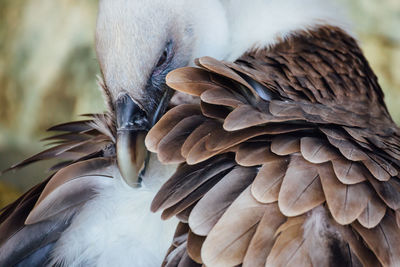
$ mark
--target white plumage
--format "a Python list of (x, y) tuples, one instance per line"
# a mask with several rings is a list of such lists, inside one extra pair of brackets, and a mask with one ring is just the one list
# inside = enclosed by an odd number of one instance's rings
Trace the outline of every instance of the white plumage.
[(156, 168), (150, 168), (142, 188), (134, 189), (126, 184), (116, 168), (112, 184), (99, 190), (96, 197), (85, 204), (79, 213), (74, 218), (72, 223), (57, 242), (52, 255), (52, 263), (61, 263), (66, 266), (160, 266), (167, 250), (171, 243), (177, 222), (175, 219), (166, 221), (162, 221), (159, 214), (150, 213), (150, 204), (162, 181), (170, 176), (174, 170), (173, 166), (164, 167), (160, 165)]

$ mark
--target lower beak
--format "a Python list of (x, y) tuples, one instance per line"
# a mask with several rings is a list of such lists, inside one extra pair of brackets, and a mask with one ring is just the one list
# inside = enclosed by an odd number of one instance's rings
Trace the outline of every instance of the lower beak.
[(141, 187), (141, 180), (140, 173), (144, 168), (145, 162), (147, 155), (147, 151), (144, 144), (145, 134), (144, 132), (137, 132), (125, 131), (123, 132), (118, 132), (117, 139), (117, 158), (118, 166), (120, 170), (122, 176), (126, 183), (132, 187)]
[(144, 169), (145, 162), (147, 157), (147, 150), (144, 144), (144, 140), (149, 127), (149, 125), (146, 114), (132, 99), (127, 93), (119, 97), (115, 104), (116, 109), (117, 127), (117, 138), (116, 142), (117, 156), (117, 160), (120, 171), (123, 178), (127, 184), (133, 187), (140, 187), (141, 183), (141, 173)]

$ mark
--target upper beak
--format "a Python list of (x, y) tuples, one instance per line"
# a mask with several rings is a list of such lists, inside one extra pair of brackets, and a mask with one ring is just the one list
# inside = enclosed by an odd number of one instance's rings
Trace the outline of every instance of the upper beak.
[(124, 94), (119, 97), (115, 103), (117, 126), (117, 138), (116, 142), (117, 154), (117, 160), (120, 171), (123, 178), (127, 184), (133, 187), (140, 187), (141, 181), (140, 174), (144, 167), (147, 155), (147, 151), (144, 144), (144, 140), (149, 127), (149, 123), (146, 114), (133, 100), (128, 94)]

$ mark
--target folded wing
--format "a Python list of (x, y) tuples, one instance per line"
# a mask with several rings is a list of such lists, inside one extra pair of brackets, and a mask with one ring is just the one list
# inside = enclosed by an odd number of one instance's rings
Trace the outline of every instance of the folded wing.
[(331, 27), (322, 27), (313, 31), (293, 36), (271, 48), (249, 52), (233, 63), (220, 61), (208, 57), (197, 59), (197, 66), (175, 70), (167, 76), (167, 82), (174, 89), (199, 97), (202, 105), (179, 106), (170, 110), (148, 134), (147, 143), (152, 151), (158, 153), (163, 162), (182, 163), (176, 173), (160, 190), (153, 202), (152, 211), (163, 210), (164, 219), (176, 215), (181, 220), (180, 243), (172, 246), (165, 262), (166, 266), (176, 266), (190, 257), (192, 264), (211, 266), (326, 266), (396, 266), (400, 264), (400, 227), (398, 223), (400, 203), (400, 132), (392, 120), (383, 101), (383, 94), (372, 71), (354, 39), (339, 29)]

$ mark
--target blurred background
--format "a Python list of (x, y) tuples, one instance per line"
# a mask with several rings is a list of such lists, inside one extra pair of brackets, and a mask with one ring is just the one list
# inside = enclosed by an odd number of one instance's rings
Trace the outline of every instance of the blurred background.
[[(96, 76), (99, 72), (94, 49), (94, 32), (98, 0), (0, 0), (0, 171), (41, 150), (44, 146), (39, 140), (47, 136), (45, 129), (55, 124), (80, 118), (78, 114), (100, 112), (104, 110), (102, 98), (96, 83)], [(346, 6), (363, 49), (377, 75), (386, 95), (386, 101), (395, 120), (400, 124), (400, 0), (339, 0)], [(38, 163), (14, 173), (8, 173), (0, 177), (0, 207), (13, 200), (21, 193), (48, 175), (45, 171), (52, 163)]]

